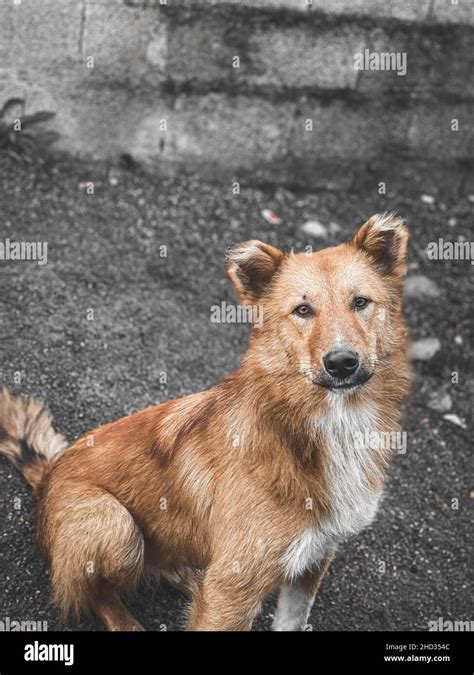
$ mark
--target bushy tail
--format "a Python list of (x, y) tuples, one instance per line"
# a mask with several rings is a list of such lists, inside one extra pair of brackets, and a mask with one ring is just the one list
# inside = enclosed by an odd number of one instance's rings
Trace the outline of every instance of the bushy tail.
[(1, 389), (0, 394), (0, 454), (8, 458), (20, 471), (33, 489), (33, 493), (36, 495), (45, 475), (54, 461), (64, 450), (67, 446), (67, 440), (53, 429), (51, 414), (41, 401), (12, 395), (5, 389)]

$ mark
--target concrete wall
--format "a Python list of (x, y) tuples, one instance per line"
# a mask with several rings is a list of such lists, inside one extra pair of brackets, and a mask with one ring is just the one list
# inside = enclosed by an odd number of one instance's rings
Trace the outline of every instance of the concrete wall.
[[(420, 162), (421, 181), (437, 176), (436, 167), (449, 167), (449, 179), (464, 189), (471, 189), (474, 38), (473, 4), (468, 0), (360, 0), (263, 0), (234, 2), (223, 0), (0, 0), (0, 105), (13, 96), (25, 97), (27, 113), (43, 108), (58, 113), (53, 125), (61, 134), (58, 148), (98, 158), (116, 158), (124, 154), (147, 162), (162, 173), (195, 169), (208, 178), (236, 178), (291, 183), (308, 187), (349, 188), (361, 180), (400, 179), (406, 160)], [(393, 71), (359, 71), (354, 68), (354, 54), (363, 50), (406, 53), (408, 71), (404, 77)]]

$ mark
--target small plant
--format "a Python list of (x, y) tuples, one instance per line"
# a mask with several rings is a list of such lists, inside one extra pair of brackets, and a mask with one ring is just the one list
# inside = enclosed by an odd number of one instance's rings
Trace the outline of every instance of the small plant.
[(19, 98), (13, 98), (8, 100), (0, 111), (0, 154), (4, 154), (18, 160), (23, 159), (30, 163), (34, 157), (39, 158), (45, 155), (50, 145), (58, 139), (59, 135), (56, 131), (44, 129), (41, 125), (55, 117), (55, 113), (50, 111), (41, 111), (28, 115), (14, 116), (19, 107), (23, 110), (25, 101)]

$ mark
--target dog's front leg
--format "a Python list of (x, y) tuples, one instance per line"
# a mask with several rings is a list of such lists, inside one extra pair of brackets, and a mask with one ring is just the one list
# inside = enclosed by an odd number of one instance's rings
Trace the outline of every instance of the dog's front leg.
[(255, 576), (244, 576), (240, 572), (236, 575), (227, 575), (221, 576), (212, 569), (208, 569), (202, 584), (192, 603), (187, 629), (194, 631), (247, 631), (251, 629), (254, 618), (260, 610), (262, 600), (268, 591), (268, 587), (260, 579), (258, 585), (255, 581)]
[(272, 631), (299, 631), (305, 628), (312, 607), (318, 590), (322, 580), (330, 564), (334, 557), (334, 553), (329, 553), (323, 560), (317, 569), (305, 573), (293, 581), (282, 585), (279, 594), (277, 607), (272, 626)]

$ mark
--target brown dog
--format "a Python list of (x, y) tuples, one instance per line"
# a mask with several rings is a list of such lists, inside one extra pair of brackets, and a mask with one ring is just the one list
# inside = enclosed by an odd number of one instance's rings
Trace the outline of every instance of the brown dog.
[(401, 221), (388, 215), (371, 217), (350, 242), (309, 255), (282, 252), (258, 241), (249, 241), (230, 250), (227, 273), (244, 305), (260, 305), (264, 322), (253, 329), (250, 345), (239, 369), (210, 390), (158, 405), (99, 428), (69, 446), (53, 429), (50, 416), (40, 403), (12, 397), (5, 390), (0, 396), (0, 451), (15, 463), (32, 486), (38, 499), (38, 540), (50, 566), (54, 598), (65, 614), (89, 612), (100, 618), (110, 630), (141, 630), (118, 596), (147, 576), (160, 576), (192, 595), (188, 626), (194, 630), (249, 630), (264, 598), (272, 589), (281, 588), (273, 629), (296, 630), (304, 627), (320, 582), (340, 541), (368, 526), (376, 514), (391, 449), (385, 440), (398, 430), (399, 405), (409, 383), (406, 330), (401, 311), (408, 233)]

